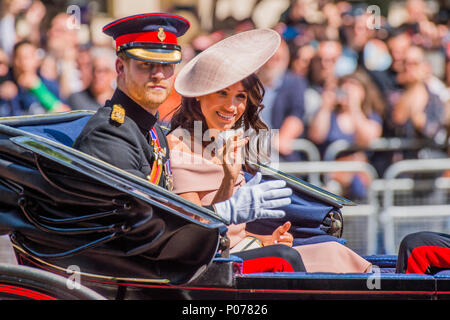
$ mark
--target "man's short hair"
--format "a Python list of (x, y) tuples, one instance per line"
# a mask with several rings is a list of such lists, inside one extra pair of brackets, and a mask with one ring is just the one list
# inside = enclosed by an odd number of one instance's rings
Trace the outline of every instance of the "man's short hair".
[(128, 62), (131, 58), (124, 53), (126, 52), (120, 51), (117, 54), (117, 56), (123, 60), (124, 61)]

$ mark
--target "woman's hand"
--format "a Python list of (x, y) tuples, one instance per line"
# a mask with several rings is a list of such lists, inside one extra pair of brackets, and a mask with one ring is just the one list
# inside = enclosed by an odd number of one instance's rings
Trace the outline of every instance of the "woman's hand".
[(292, 234), (288, 232), (291, 226), (291, 222), (287, 221), (282, 225), (277, 228), (271, 235), (262, 235), (256, 234), (246, 231), (246, 235), (252, 236), (258, 238), (261, 242), (263, 246), (267, 246), (281, 244), (286, 245), (292, 247), (293, 245), (293, 238)]
[(224, 171), (224, 176), (218, 191), (215, 196), (212, 202), (213, 203), (221, 202), (227, 200), (232, 197), (237, 179), (242, 169), (243, 160), (242, 157), (242, 147), (248, 142), (248, 138), (240, 139), (243, 133), (240, 133), (226, 140), (226, 144), (220, 148), (218, 150), (216, 155)]
[(218, 150), (218, 157), (222, 164), (225, 179), (231, 179), (235, 182), (239, 174), (242, 169), (243, 160), (242, 153), (242, 149), (248, 142), (248, 137), (242, 139), (243, 133), (242, 131), (226, 140), (226, 144)]
[[(269, 244), (283, 244), (292, 247), (293, 245), (293, 238), (292, 234), (288, 232), (291, 226), (291, 222), (287, 221), (283, 225), (278, 227), (272, 234), (272, 243)], [(265, 242), (264, 245), (266, 245)]]
[(287, 221), (282, 225), (277, 228), (272, 234), (273, 235), (260, 235), (247, 232), (247, 234), (253, 236), (257, 238), (261, 241), (263, 246), (267, 246), (281, 244), (291, 247), (293, 246), (293, 238), (292, 234), (288, 232), (291, 226), (291, 222)]

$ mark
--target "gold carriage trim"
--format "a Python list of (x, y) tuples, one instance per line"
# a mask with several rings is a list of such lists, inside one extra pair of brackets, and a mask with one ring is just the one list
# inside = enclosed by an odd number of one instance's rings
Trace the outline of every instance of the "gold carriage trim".
[[(156, 279), (134, 278), (118, 277), (106, 276), (83, 272), (78, 273), (87, 278), (92, 278), (104, 280), (115, 281), (123, 281), (141, 283), (166, 284), (170, 283), (169, 279)], [(66, 274), (67, 273), (67, 269), (49, 263), (31, 255), (15, 243), (11, 243), (14, 248), (22, 253), (43, 264), (47, 266), (62, 272)]]

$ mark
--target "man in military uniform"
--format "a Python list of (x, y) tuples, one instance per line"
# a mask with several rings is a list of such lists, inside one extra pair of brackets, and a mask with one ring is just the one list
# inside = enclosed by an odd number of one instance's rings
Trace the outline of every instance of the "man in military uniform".
[[(103, 28), (103, 32), (115, 39), (117, 58), (116, 62), (117, 80), (117, 89), (110, 100), (92, 116), (75, 142), (74, 147), (113, 165), (170, 190), (171, 182), (169, 151), (165, 135), (157, 124), (158, 116), (158, 107), (170, 96), (175, 76), (175, 64), (181, 62), (181, 49), (177, 42), (177, 38), (183, 35), (189, 28), (189, 22), (181, 16), (162, 13), (148, 13), (122, 18), (110, 23)], [(292, 190), (285, 187), (285, 182), (277, 180), (259, 183), (262, 175), (258, 174), (230, 199), (210, 207), (229, 224), (237, 224), (261, 218), (278, 218), (284, 216), (284, 211), (275, 209), (289, 204)]]
[(111, 99), (91, 119), (75, 142), (74, 147), (138, 176), (170, 189), (170, 173), (168, 167), (164, 168), (169, 156), (166, 138), (161, 129), (156, 123), (158, 119), (157, 111), (160, 104), (166, 100), (172, 90), (174, 78), (175, 64), (181, 61), (180, 47), (176, 43), (176, 38), (184, 34), (189, 29), (189, 22), (181, 17), (163, 14), (150, 14), (128, 17), (114, 21), (103, 28), (103, 32), (113, 37), (116, 41), (116, 50), (118, 57), (116, 61), (117, 81), (117, 89)]

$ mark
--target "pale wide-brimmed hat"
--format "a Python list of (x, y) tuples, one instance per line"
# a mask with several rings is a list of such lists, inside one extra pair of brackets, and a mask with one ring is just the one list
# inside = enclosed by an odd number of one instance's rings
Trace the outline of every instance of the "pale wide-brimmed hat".
[(178, 74), (174, 86), (175, 90), (181, 95), (187, 97), (197, 97), (212, 93), (225, 88), (242, 80), (254, 73), (270, 59), (277, 50), (281, 41), (281, 37), (276, 31), (268, 29), (256, 29), (236, 34), (216, 43), (199, 54), (186, 64)]

